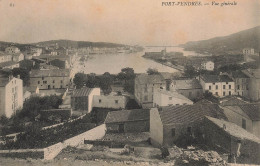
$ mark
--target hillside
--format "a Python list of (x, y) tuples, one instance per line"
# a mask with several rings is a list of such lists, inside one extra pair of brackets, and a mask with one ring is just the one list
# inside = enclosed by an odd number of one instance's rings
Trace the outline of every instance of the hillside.
[(52, 40), (50, 41), (45, 41), (36, 43), (32, 43), (32, 45), (45, 46), (52, 46), (56, 45), (56, 43), (61, 47), (70, 47), (75, 48), (90, 47), (107, 47), (111, 48), (116, 47), (123, 47), (127, 45), (113, 43), (103, 42), (97, 42), (81, 41), (64, 40)]
[(214, 54), (222, 53), (227, 52), (241, 52), (243, 48), (247, 48), (248, 47), (253, 48), (257, 51), (260, 51), (260, 26), (258, 26), (253, 28), (242, 31), (226, 36), (222, 37), (218, 37), (206, 40), (198, 41), (192, 41), (182, 45), (180, 45), (186, 49), (184, 50), (194, 51), (202, 53), (207, 52)]

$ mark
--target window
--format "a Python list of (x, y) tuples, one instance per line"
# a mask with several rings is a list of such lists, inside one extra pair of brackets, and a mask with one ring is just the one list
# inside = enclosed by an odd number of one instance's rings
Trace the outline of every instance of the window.
[(218, 96), (218, 92), (214, 92), (216, 93), (214, 94)]
[(144, 96), (144, 101), (147, 101), (148, 100), (148, 96)]
[(231, 89), (231, 85), (229, 85), (229, 89)]
[(229, 91), (229, 95), (231, 95), (231, 91)]
[(211, 86), (209, 86), (209, 90), (211, 90)]
[(147, 92), (148, 90), (148, 86), (149, 85), (145, 84), (144, 92)]
[(118, 100), (115, 100), (115, 103), (118, 104)]
[(225, 87), (227, 86), (223, 85), (223, 89), (225, 89)]
[(44, 77), (42, 77), (42, 80), (44, 80)]
[(216, 89), (218, 89), (218, 85), (216, 85)]
[(63, 80), (59, 81), (62, 83), (63, 83)]
[(244, 119), (242, 119), (242, 128), (246, 129), (246, 120)]
[(101, 101), (103, 100), (99, 99), (99, 103), (103, 102)]
[(191, 133), (191, 129), (190, 125), (187, 129), (187, 132), (190, 133)]
[(240, 85), (237, 85), (237, 89), (240, 89)]
[(53, 80), (53, 83), (55, 83), (55, 80)]
[(169, 97), (169, 100), (172, 100), (172, 97)]
[(223, 92), (223, 96), (225, 96), (225, 92)]
[(175, 127), (174, 129), (173, 127), (171, 131), (172, 133), (172, 137), (174, 137), (176, 133)]
[(38, 81), (38, 84), (40, 84), (40, 81)]

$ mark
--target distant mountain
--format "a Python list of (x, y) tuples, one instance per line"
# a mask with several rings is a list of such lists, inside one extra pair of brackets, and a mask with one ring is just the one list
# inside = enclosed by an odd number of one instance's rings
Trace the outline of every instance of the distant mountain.
[(81, 41), (64, 40), (52, 40), (50, 41), (45, 41), (36, 43), (32, 43), (32, 45), (36, 45), (44, 47), (47, 46), (53, 46), (57, 44), (58, 46), (63, 47), (82, 48), (83, 47), (106, 47), (110, 48), (117, 47), (123, 47), (128, 45), (112, 43), (104, 42), (97, 42)]
[(185, 44), (179, 46), (181, 46), (185, 48), (185, 50), (194, 51), (202, 53), (206, 52), (215, 54), (227, 52), (231, 52), (235, 53), (237, 52), (241, 52), (243, 48), (253, 48), (257, 51), (260, 51), (260, 26), (258, 26), (253, 28), (242, 31), (226, 36), (222, 37), (218, 37), (206, 40), (198, 41), (194, 41), (188, 42)]

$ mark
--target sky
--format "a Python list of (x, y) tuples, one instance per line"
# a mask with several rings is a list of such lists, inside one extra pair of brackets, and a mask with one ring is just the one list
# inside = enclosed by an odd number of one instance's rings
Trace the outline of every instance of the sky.
[[(142, 45), (175, 45), (185, 43), (189, 41), (194, 41), (212, 38), (218, 36), (224, 36), (260, 25), (260, 0), (236, 0), (237, 5), (233, 6), (213, 6), (211, 0), (201, 0), (202, 4), (207, 3), (211, 5), (205, 6), (162, 6), (162, 2), (169, 2), (162, 0), (0, 0), (0, 41), (16, 42), (21, 43), (30, 43), (49, 40), (65, 39), (81, 41), (91, 41), (96, 42), (100, 41), (127, 44), (133, 45), (137, 44)], [(214, 0), (221, 4), (225, 0)], [(182, 0), (183, 3), (190, 0)], [(171, 1), (176, 3), (179, 1)]]

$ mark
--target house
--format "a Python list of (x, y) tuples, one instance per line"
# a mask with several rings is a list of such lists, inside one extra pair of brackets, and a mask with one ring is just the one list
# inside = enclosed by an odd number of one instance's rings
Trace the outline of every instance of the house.
[(232, 77), (235, 83), (235, 95), (242, 96), (246, 98), (249, 98), (249, 85), (250, 77), (246, 75), (246, 74), (239, 70), (237, 71), (235, 71), (231, 73), (231, 77)]
[(42, 70), (51, 69), (51, 70), (55, 69), (58, 70), (59, 68), (55, 66), (46, 64), (47, 63), (40, 63), (39, 65), (39, 69)]
[(71, 97), (71, 106), (73, 110), (78, 110), (83, 113), (90, 113), (92, 111), (93, 105), (93, 100), (95, 95), (99, 96), (100, 94), (100, 88), (90, 88), (84, 87), (80, 89), (75, 89), (72, 94)]
[(235, 92), (235, 84), (233, 80), (227, 75), (201, 75), (203, 76), (199, 76), (199, 79), (203, 89), (203, 92), (207, 92), (206, 91), (210, 92), (214, 95), (218, 97), (223, 97), (229, 95), (233, 95)]
[(149, 108), (153, 107), (153, 94), (155, 89), (165, 88), (166, 86), (166, 82), (162, 76), (161, 74), (154, 74), (150, 75), (146, 74), (139, 74), (141, 75), (137, 75), (135, 79), (135, 93), (134, 91), (135, 98), (138, 104), (144, 108)]
[(20, 64), (19, 66), (19, 63), (11, 61), (6, 62), (0, 63), (0, 69), (8, 69), (19, 68)]
[(205, 61), (207, 62), (203, 62), (201, 65), (201, 69), (211, 71), (215, 70), (214, 69), (214, 62), (210, 61)]
[(30, 50), (31, 54), (33, 54), (35, 56), (40, 56), (42, 53), (42, 48), (34, 47), (33, 46)]
[(16, 62), (20, 62), (20, 61), (24, 60), (24, 53), (23, 55), (20, 51), (19, 53), (16, 53), (12, 54), (12, 61)]
[(133, 109), (135, 110), (131, 110), (113, 111), (108, 113), (104, 123), (105, 123), (107, 130), (107, 132), (120, 132), (118, 133), (127, 132), (147, 132), (149, 131), (149, 127), (150, 113), (148, 109)]
[(5, 52), (11, 54), (15, 54), (20, 52), (20, 49), (14, 46), (10, 46), (10, 47), (5, 48)]
[(196, 104), (191, 105), (171, 106), (156, 108), (151, 108), (150, 113), (150, 131), (151, 141), (154, 146), (168, 145), (170, 146), (177, 142), (178, 140), (183, 138), (183, 136), (187, 135), (197, 135), (196, 130), (199, 126), (205, 116), (207, 116), (226, 119), (222, 109), (221, 109), (215, 104)]
[(4, 52), (0, 51), (0, 63), (12, 61), (12, 55), (8, 54)]
[(248, 87), (249, 99), (253, 101), (258, 101), (260, 98), (260, 68), (258, 69), (253, 69), (243, 70), (243, 73), (247, 75), (250, 78), (249, 81)]
[(206, 117), (201, 125), (200, 130), (202, 136), (199, 140), (209, 148), (213, 150), (217, 149), (219, 151), (223, 153), (229, 154), (230, 163), (234, 163), (234, 158), (236, 155), (236, 164), (255, 164), (260, 165), (260, 139), (242, 128), (233, 123), (218, 119), (210, 117)]
[(68, 69), (50, 69), (48, 70), (31, 70), (30, 73), (30, 85), (33, 86), (38, 86), (40, 90), (41, 89), (59, 89), (57, 88), (63, 89), (68, 87), (70, 83), (70, 70)]
[(41, 55), (37, 57), (37, 58), (41, 59), (46, 60), (47, 63), (49, 63), (49, 62), (54, 60), (57, 59), (61, 60), (62, 61), (68, 61), (65, 63), (69, 63), (67, 64), (71, 65), (71, 57), (67, 55), (53, 55), (45, 54), (41, 54)]
[(125, 96), (119, 95), (95, 95), (93, 99), (93, 107), (104, 108), (120, 109), (124, 109), (126, 106), (127, 102), (127, 98)]
[(228, 106), (223, 107), (224, 112), (229, 121), (236, 124), (244, 129), (260, 138), (260, 105), (258, 104), (242, 104), (238, 105)]
[(219, 100), (219, 105), (222, 106), (235, 106), (240, 105), (247, 104), (249, 103), (236, 96), (227, 96), (222, 98)]
[(16, 110), (23, 107), (23, 82), (21, 79), (13, 77), (0, 77), (0, 116), (4, 115), (9, 118), (14, 114), (16, 113)]
[(64, 69), (69, 68), (69, 64), (67, 60), (54, 59), (54, 60), (49, 61), (49, 64), (57, 67), (61, 69)]
[(255, 48), (244, 48), (242, 51), (244, 55), (254, 55), (255, 54), (254, 49)]
[(188, 98), (188, 99), (193, 100), (200, 98), (203, 96), (203, 91), (202, 87), (200, 83), (197, 79), (183, 79), (181, 80), (172, 80), (170, 86), (170, 91), (176, 91), (181, 94)]
[(154, 96), (153, 103), (153, 107), (169, 106), (172, 105), (187, 105), (193, 104), (193, 102), (184, 96), (175, 91), (169, 91), (162, 89), (158, 89), (154, 90)]

